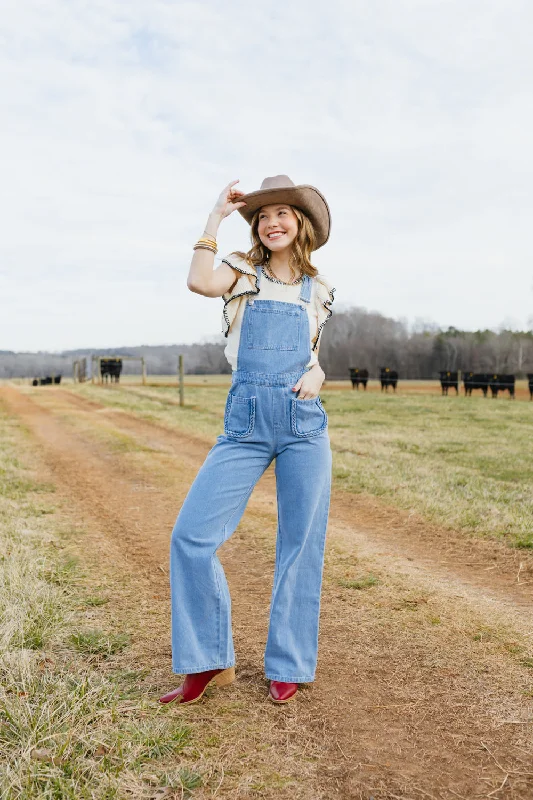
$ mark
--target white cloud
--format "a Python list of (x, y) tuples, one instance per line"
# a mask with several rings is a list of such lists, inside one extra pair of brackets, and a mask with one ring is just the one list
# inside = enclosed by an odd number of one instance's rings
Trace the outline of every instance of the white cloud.
[[(333, 0), (326, 5), (300, 0), (273, 8), (240, 1), (193, 3), (157, 0), (70, 0), (5, 2), (0, 27), (0, 146), (1, 150), (0, 349), (28, 349), (191, 341), (218, 334), (222, 301), (200, 298), (185, 289), (191, 247), (223, 185), (239, 176), (243, 190), (257, 189), (263, 177), (285, 171), (298, 182), (315, 184), (325, 193), (333, 212), (331, 242), (316, 254), (315, 263), (336, 285), (338, 302), (363, 305), (397, 317), (423, 318), (467, 328), (496, 326), (506, 317), (525, 327), (533, 306), (530, 219), (533, 202), (533, 158), (529, 141), (533, 118), (533, 58), (527, 35), (533, 12), (526, 0), (440, 0)], [(220, 254), (246, 246), (249, 228), (234, 214), (220, 229)], [(177, 313), (184, 294), (185, 310)]]

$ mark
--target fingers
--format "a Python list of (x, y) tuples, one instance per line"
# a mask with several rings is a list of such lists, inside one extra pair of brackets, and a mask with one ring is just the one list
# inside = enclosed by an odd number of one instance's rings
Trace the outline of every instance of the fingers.
[(229, 183), (226, 188), (226, 192), (230, 195), (241, 194), (245, 194), (240, 189), (236, 189), (232, 188), (239, 182), (239, 178)]
[(239, 198), (243, 197), (245, 193), (238, 189), (234, 189), (230, 188), (228, 191), (226, 196), (227, 202), (232, 204), (232, 210), (242, 207), (245, 203), (239, 202), (241, 203), (235, 203)]
[(295, 385), (292, 389), (293, 392), (299, 392), (297, 399), (306, 400), (314, 399), (319, 395), (313, 393), (311, 389), (307, 389), (303, 387), (303, 379), (301, 378)]

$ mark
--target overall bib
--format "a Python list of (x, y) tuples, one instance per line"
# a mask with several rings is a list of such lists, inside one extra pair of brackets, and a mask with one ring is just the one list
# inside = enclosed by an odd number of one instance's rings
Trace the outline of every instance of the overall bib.
[[(235, 665), (231, 625), (231, 603), (226, 579), (216, 551), (236, 530), (256, 482), (275, 458), (278, 517), (275, 566), (264, 671), (269, 680), (299, 683), (314, 681), (318, 646), (318, 628), (325, 541), (330, 499), (332, 458), (325, 411), (319, 398), (301, 401), (291, 389), (305, 371), (311, 356), (309, 321), (306, 305), (311, 299), (312, 280), (304, 274), (298, 303), (248, 298), (243, 317), (238, 354), (238, 370), (234, 371), (225, 407), (224, 434), (218, 436), (188, 492), (173, 529), (170, 562), (172, 642), (172, 671), (183, 675)], [(258, 282), (261, 278), (261, 268), (257, 266)]]

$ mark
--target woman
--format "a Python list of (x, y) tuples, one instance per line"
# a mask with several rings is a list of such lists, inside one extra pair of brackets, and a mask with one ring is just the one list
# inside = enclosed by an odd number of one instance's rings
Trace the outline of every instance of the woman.
[[(232, 383), (225, 406), (224, 429), (194, 480), (176, 520), (171, 543), (172, 649), (173, 672), (186, 675), (183, 685), (159, 699), (163, 702), (191, 703), (199, 700), (211, 679), (222, 687), (235, 679), (229, 591), (216, 551), (237, 528), (254, 486), (275, 457), (278, 507), (276, 559), (265, 662), (266, 677), (270, 680), (269, 699), (280, 704), (294, 698), (299, 684), (314, 681), (318, 646), (318, 624), (325, 541), (331, 487), (331, 455), (326, 414), (318, 397), (325, 375), (317, 361), (321, 329), (331, 314), (334, 290), (310, 262), (310, 253), (325, 243), (330, 235), (330, 208), (318, 190), (310, 186), (295, 186), (286, 175), (266, 179), (259, 190), (246, 195), (231, 182), (222, 192), (195, 247), (187, 284), (190, 290), (208, 297), (224, 297), (223, 330), (228, 340), (225, 353), (232, 367)], [(252, 248), (248, 253), (232, 253), (213, 271), (218, 226), (236, 208), (251, 225)]]

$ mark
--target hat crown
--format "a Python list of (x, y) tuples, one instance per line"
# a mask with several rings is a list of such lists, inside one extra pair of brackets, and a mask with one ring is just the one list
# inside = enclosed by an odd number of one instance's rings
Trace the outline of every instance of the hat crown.
[(244, 203), (243, 207), (239, 208), (239, 212), (250, 225), (253, 221), (255, 213), (262, 207), (266, 205), (277, 204), (289, 205), (300, 210), (306, 214), (315, 231), (316, 239), (314, 250), (326, 243), (329, 237), (331, 218), (329, 207), (323, 195), (315, 187), (308, 185), (297, 185), (286, 175), (278, 175), (265, 178), (262, 183), (260, 189), (243, 195), (241, 199)]
[(261, 185), (260, 190), (267, 189), (274, 189), (291, 188), (295, 186), (294, 182), (286, 175), (276, 175), (278, 176), (268, 177), (264, 179)]

